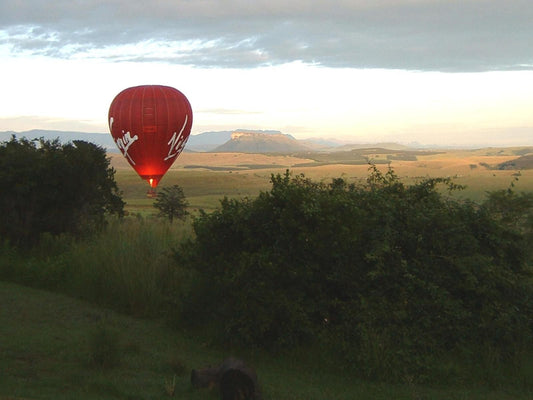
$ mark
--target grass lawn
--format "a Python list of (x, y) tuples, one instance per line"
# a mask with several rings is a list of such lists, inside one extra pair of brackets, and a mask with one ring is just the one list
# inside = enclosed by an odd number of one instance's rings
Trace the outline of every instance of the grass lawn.
[[(0, 286), (0, 335), (2, 339), (0, 343), (0, 399), (17, 398), (36, 399), (153, 399), (165, 397), (165, 380), (171, 380), (176, 373), (176, 397), (186, 399), (210, 398), (193, 391), (188, 383), (190, 367), (212, 361), (216, 354), (208, 354), (184, 336), (180, 336), (157, 323), (128, 318), (109, 311), (92, 307), (86, 303), (62, 296), (2, 282)], [(116, 335), (120, 360), (117, 366), (112, 368), (103, 368), (92, 361), (91, 342), (99, 330), (104, 329)]]
[[(208, 345), (195, 335), (174, 330), (157, 321), (132, 318), (65, 296), (0, 281), (0, 400), (29, 399), (217, 399), (216, 391), (192, 390), (189, 379), (191, 369), (220, 362), (224, 357), (236, 353)], [(518, 393), (496, 388), (472, 387), (430, 387), (407, 383), (396, 385), (364, 382), (323, 370), (303, 354), (278, 356), (266, 354), (252, 353), (245, 356), (257, 369), (265, 400), (384, 399), (495, 399), (532, 399), (533, 393)], [(113, 367), (100, 367), (92, 357), (105, 347), (109, 358), (115, 349), (119, 357)], [(167, 391), (175, 375), (175, 391), (173, 397)], [(103, 331), (112, 334), (105, 339), (97, 335)], [(97, 349), (91, 344), (100, 337)]]

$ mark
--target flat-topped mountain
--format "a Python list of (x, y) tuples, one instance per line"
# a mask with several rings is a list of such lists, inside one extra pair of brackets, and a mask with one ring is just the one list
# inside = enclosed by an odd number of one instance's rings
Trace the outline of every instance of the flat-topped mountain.
[(212, 150), (214, 152), (230, 152), (253, 153), (287, 153), (310, 150), (310, 148), (290, 135), (280, 133), (266, 133), (255, 131), (238, 130), (231, 133), (230, 140)]

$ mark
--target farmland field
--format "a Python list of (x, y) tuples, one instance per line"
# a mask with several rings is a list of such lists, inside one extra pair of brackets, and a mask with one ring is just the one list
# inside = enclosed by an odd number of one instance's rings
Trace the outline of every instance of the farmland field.
[[(256, 196), (260, 191), (270, 189), (270, 174), (283, 173), (288, 169), (295, 174), (302, 174), (315, 180), (328, 182), (333, 178), (343, 177), (350, 183), (365, 180), (368, 174), (368, 159), (385, 170), (389, 164), (404, 182), (413, 182), (429, 177), (452, 177), (455, 183), (466, 186), (466, 189), (455, 195), (475, 201), (482, 201), (487, 191), (506, 189), (513, 183), (517, 191), (533, 192), (533, 169), (498, 169), (499, 164), (516, 159), (521, 155), (533, 153), (533, 148), (490, 148), (474, 150), (424, 151), (416, 152), (394, 152), (381, 149), (365, 150), (363, 160), (360, 152), (353, 152), (343, 159), (334, 153), (326, 154), (310, 154), (295, 156), (235, 153), (183, 153), (161, 181), (160, 188), (177, 184), (182, 187), (192, 210), (199, 209), (209, 210), (217, 207), (219, 200), (225, 196), (232, 197)], [(117, 170), (116, 179), (127, 203), (126, 209), (130, 212), (149, 213), (153, 212), (153, 199), (147, 197), (148, 185), (138, 177), (120, 154), (111, 154), (111, 165)]]

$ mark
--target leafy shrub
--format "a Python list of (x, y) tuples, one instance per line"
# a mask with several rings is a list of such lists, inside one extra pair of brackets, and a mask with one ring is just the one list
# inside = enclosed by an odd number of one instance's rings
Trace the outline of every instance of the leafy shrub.
[[(339, 350), (348, 363), (364, 366), (366, 376), (408, 368), (422, 371), (430, 358), (442, 352), (482, 343), (507, 351), (531, 339), (533, 308), (532, 274), (525, 236), (495, 216), (491, 209), (448, 198), (440, 187), (450, 190), (461, 189), (446, 178), (427, 179), (411, 186), (404, 185), (390, 168), (385, 174), (372, 165), (367, 182), (361, 185), (350, 185), (340, 177), (328, 184), (314, 182), (304, 176), (272, 175), (272, 189), (253, 199), (222, 199), (220, 208), (211, 214), (201, 213), (194, 222), (196, 237), (181, 248), (177, 255), (195, 274), (195, 285), (185, 302), (184, 319), (193, 322), (209, 322), (223, 339), (266, 348), (297, 345), (319, 341)], [(369, 366), (369, 358), (374, 358), (374, 367)]]

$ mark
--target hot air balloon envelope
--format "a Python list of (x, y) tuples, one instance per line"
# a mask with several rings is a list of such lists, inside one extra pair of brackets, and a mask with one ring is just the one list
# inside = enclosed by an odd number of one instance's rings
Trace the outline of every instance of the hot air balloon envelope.
[(125, 89), (116, 96), (110, 105), (108, 117), (110, 131), (118, 148), (140, 177), (148, 182), (152, 188), (156, 187), (162, 177), (167, 171), (182, 151), (190, 134), (192, 123), (192, 111), (189, 101), (180, 91), (172, 87), (157, 85), (144, 85)]

